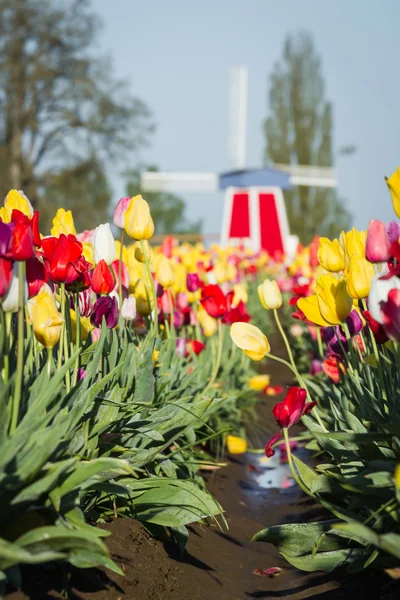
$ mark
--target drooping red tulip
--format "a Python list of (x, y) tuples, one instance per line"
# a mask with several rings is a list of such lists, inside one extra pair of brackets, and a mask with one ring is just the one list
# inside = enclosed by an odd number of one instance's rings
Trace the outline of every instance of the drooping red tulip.
[(115, 279), (113, 274), (111, 270), (105, 261), (106, 260), (101, 259), (93, 271), (91, 281), (91, 286), (93, 291), (97, 294), (101, 295), (105, 294), (109, 294), (114, 289), (115, 283)]
[[(306, 399), (307, 393), (305, 389), (294, 386), (289, 389), (285, 399), (274, 406), (272, 411), (277, 423), (282, 429), (286, 429), (298, 423), (302, 416), (309, 413), (318, 402), (312, 402), (306, 403)], [(269, 457), (273, 456), (275, 452), (272, 447), (280, 438), (281, 434), (280, 430), (267, 444), (265, 450), (267, 456)]]

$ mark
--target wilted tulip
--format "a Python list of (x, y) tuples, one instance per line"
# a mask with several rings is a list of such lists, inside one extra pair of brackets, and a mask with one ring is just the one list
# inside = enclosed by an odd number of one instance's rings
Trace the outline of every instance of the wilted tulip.
[(124, 216), (127, 209), (129, 205), (131, 198), (129, 197), (122, 197), (118, 202), (115, 208), (113, 218), (113, 223), (122, 230), (125, 226), (124, 223)]
[(62, 315), (58, 311), (55, 298), (51, 289), (47, 284), (44, 284), (41, 289), (38, 295), (31, 298), (27, 303), (30, 323), (32, 324), (33, 331), (36, 338), (45, 348), (53, 348), (60, 338), (62, 326), (64, 322)]
[(366, 244), (366, 259), (372, 263), (387, 261), (390, 257), (390, 243), (388, 235), (387, 235), (385, 223), (382, 221), (376, 219), (372, 219), (368, 226)]
[(270, 350), (270, 345), (266, 336), (256, 327), (248, 323), (240, 322), (232, 324), (230, 332), (232, 340), (238, 347), (244, 351), (246, 355), (253, 360), (256, 361), (262, 360)]
[(282, 304), (282, 296), (276, 281), (272, 281), (267, 279), (257, 287), (258, 293), (262, 306), (266, 309), (272, 310), (280, 308)]
[(108, 222), (97, 227), (94, 232), (92, 246), (93, 244), (93, 257), (96, 264), (103, 260), (105, 261), (107, 265), (111, 265), (116, 258), (116, 250), (115, 241)]

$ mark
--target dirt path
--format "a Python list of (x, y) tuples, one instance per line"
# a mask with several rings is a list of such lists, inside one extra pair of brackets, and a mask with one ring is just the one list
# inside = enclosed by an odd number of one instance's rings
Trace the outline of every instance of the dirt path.
[[(195, 525), (191, 527), (188, 545), (183, 557), (179, 557), (174, 546), (150, 538), (137, 521), (119, 519), (105, 527), (113, 533), (107, 540), (111, 555), (125, 573), (123, 577), (97, 570), (75, 571), (71, 581), (63, 581), (60, 571), (32, 567), (25, 572), (25, 591), (8, 595), (7, 600), (41, 600), (61, 598), (60, 590), (68, 586), (71, 599), (88, 600), (243, 600), (254, 598), (288, 598), (295, 600), (310, 598), (327, 600), (351, 598), (355, 595), (364, 600), (389, 600), (400, 596), (400, 591), (386, 575), (354, 576), (350, 577), (343, 573), (330, 577), (323, 574), (307, 574), (290, 567), (270, 544), (250, 543), (251, 536), (268, 525), (321, 518), (321, 511), (295, 487), (282, 490), (262, 488), (259, 484), (259, 465), (257, 455), (247, 455), (235, 460), (212, 476), (208, 482), (209, 489), (225, 509), (229, 528), (221, 530), (216, 526)], [(269, 397), (263, 400), (258, 410), (258, 422), (251, 436), (254, 444), (264, 444), (270, 433), (275, 431), (276, 427), (271, 418), (271, 408), (277, 399)], [(282, 574), (272, 579), (253, 574), (254, 569), (264, 569), (277, 566), (283, 568)], [(276, 362), (271, 369), (274, 385), (285, 381), (288, 373)]]

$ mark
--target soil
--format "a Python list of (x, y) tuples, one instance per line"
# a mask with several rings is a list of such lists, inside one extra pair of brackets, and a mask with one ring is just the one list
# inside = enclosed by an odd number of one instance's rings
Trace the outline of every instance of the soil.
[[(208, 480), (208, 487), (224, 508), (229, 530), (213, 523), (209, 525), (197, 524), (191, 526), (188, 544), (182, 558), (173, 543), (153, 539), (136, 520), (118, 519), (104, 526), (112, 535), (106, 539), (111, 556), (124, 572), (124, 577), (99, 569), (73, 570), (70, 579), (66, 579), (60, 568), (29, 567), (23, 571), (23, 591), (7, 594), (7, 600), (40, 600), (65, 598), (61, 591), (68, 588), (68, 597), (74, 600), (240, 600), (263, 598), (300, 600), (308, 598), (330, 600), (351, 598), (355, 595), (364, 600), (393, 600), (400, 597), (400, 586), (383, 574), (372, 573), (348, 576), (344, 571), (329, 575), (321, 573), (309, 574), (290, 567), (274, 547), (268, 544), (250, 542), (251, 537), (266, 526), (280, 523), (319, 519), (325, 517), (319, 509), (295, 487), (284, 489), (263, 489), (257, 482), (257, 456), (249, 454), (235, 459), (231, 458), (228, 466), (214, 473)], [(277, 398), (265, 397), (258, 409), (258, 422), (251, 437), (258, 438), (261, 430), (264, 445), (271, 432), (276, 432), (276, 426), (271, 419), (270, 410)], [(278, 566), (283, 572), (273, 578), (253, 574), (254, 570)], [(272, 373), (272, 385), (282, 383), (287, 375), (277, 363)]]

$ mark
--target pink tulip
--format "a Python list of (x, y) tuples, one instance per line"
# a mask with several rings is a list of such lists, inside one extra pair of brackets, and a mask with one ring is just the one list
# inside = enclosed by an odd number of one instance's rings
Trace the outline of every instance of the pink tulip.
[(124, 197), (120, 199), (115, 208), (113, 218), (113, 223), (121, 229), (124, 229), (125, 225), (124, 224), (124, 216), (130, 202), (131, 198), (129, 197)]
[(387, 261), (390, 257), (390, 243), (385, 224), (381, 220), (372, 219), (369, 224), (367, 233), (366, 244), (366, 257), (370, 262), (374, 263)]

